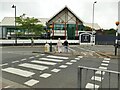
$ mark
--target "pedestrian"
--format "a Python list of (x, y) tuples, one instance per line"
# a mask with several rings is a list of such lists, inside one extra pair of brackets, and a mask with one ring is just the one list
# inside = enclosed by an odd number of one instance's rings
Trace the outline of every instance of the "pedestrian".
[(34, 44), (34, 39), (32, 37), (31, 39), (31, 44), (32, 48)]
[(62, 43), (59, 37), (58, 39), (57, 46), (59, 54), (60, 53), (62, 52)]
[(68, 48), (69, 44), (67, 40), (68, 39), (65, 39), (64, 44), (64, 52), (68, 52)]

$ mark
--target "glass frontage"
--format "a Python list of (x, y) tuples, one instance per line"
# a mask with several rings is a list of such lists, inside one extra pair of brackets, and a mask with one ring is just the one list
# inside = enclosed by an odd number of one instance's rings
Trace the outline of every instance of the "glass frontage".
[(54, 30), (64, 30), (64, 24), (55, 24), (54, 26)]

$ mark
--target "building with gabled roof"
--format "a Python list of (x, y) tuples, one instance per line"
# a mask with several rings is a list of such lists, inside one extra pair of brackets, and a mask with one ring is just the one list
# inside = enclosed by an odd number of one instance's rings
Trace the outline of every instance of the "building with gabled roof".
[[(93, 24), (87, 23), (86, 23), (76, 15), (75, 16), (75, 12), (74, 14), (73, 11), (66, 6), (51, 18), (48, 20), (47, 25), (49, 27), (50, 27), (52, 33), (52, 37), (54, 38), (58, 37), (56, 38), (60, 37), (66, 39), (64, 38), (73, 39), (78, 39), (79, 35), (79, 34), (82, 30), (82, 32), (86, 29), (84, 29), (85, 27), (83, 26), (88, 26), (92, 28), (91, 25)], [(94, 24), (94, 28), (95, 27), (94, 29), (101, 29), (100, 28), (98, 24)]]
[[(40, 20), (39, 24), (43, 24), (46, 28), (47, 26), (48, 31), (52, 32), (51, 33), (52, 38), (57, 38), (55, 39), (59, 38), (64, 39), (66, 38), (71, 39), (75, 40), (73, 39), (78, 39), (80, 32), (85, 32), (85, 26), (88, 26), (92, 28), (92, 23), (86, 23), (81, 19), (74, 13), (73, 12), (71, 9), (66, 6), (57, 13), (50, 18), (38, 18), (39, 22)], [(0, 38), (5, 38), (9, 36), (10, 37), (11, 37), (13, 33), (14, 35), (16, 31), (15, 30), (15, 18), (13, 17), (3, 17), (5, 18), (1, 21), (0, 28), (0, 33), (1, 37)], [(96, 30), (100, 29), (100, 26), (96, 23), (94, 23), (94, 29)], [(23, 30), (17, 30), (20, 32), (26, 32)]]

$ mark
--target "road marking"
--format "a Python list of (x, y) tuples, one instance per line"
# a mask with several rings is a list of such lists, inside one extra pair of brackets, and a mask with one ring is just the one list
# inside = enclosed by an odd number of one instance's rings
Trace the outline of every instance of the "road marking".
[(33, 69), (40, 70), (44, 70), (49, 68), (50, 67), (39, 65), (32, 64), (26, 63), (22, 63), (24, 64), (19, 64), (19, 66), (20, 66)]
[(31, 57), (28, 58), (31, 59), (36, 58), (33, 56)]
[(90, 55), (93, 56), (93, 53), (89, 52)]
[(51, 71), (56, 73), (60, 71), (60, 69), (56, 69), (56, 68), (52, 70)]
[(63, 59), (70, 59), (67, 57), (63, 57), (50, 55), (46, 57), (52, 58)]
[(51, 76), (52, 75), (48, 73), (44, 73), (40, 75), (40, 77), (47, 78)]
[(107, 69), (107, 67), (101, 67), (100, 65), (99, 69)]
[(106, 72), (96, 71), (96, 74), (99, 74), (102, 75), (100, 74), (104, 75), (105, 73)]
[(69, 62), (78, 62), (76, 60), (72, 60)]
[(1, 64), (0, 66), (4, 66), (9, 64), (7, 63), (3, 63), (5, 64)]
[(12, 86), (5, 86), (7, 87), (3, 87), (6, 88), (10, 88)]
[(37, 55), (34, 57), (39, 57), (41, 55)]
[(108, 66), (108, 64), (102, 63), (101, 64), (101, 65), (106, 66)]
[(83, 58), (83, 56), (78, 56), (78, 58)]
[(20, 60), (23, 61), (28, 60), (25, 58), (23, 59)]
[(25, 85), (32, 86), (38, 83), (39, 81), (32, 79), (24, 83)]
[[(101, 77), (97, 76), (94, 76), (90, 79), (93, 80), (94, 80), (94, 77), (96, 81), (100, 81), (101, 83)], [(102, 80), (104, 79), (103, 77)]]
[(11, 63), (15, 63), (20, 61), (14, 61)]
[(104, 60), (110, 60), (110, 58), (104, 58)]
[(80, 52), (86, 56), (87, 54), (84, 52)]
[(72, 65), (74, 63), (69, 62), (65, 63), (68, 65)]
[(61, 68), (67, 68), (67, 65), (60, 65), (62, 66), (58, 66)]
[(56, 65), (58, 63), (51, 62), (41, 61), (33, 60), (35, 61), (31, 61), (31, 62), (40, 64), (51, 65)]
[(39, 55), (44, 56), (46, 54), (41, 54)]
[[(84, 88), (94, 88), (94, 84), (91, 83), (87, 83), (86, 87)], [(98, 87), (100, 86), (95, 84), (95, 88), (100, 88)]]
[(80, 58), (75, 58), (76, 60), (80, 60)]
[(23, 70), (15, 68), (10, 67), (8, 68), (2, 69), (2, 71), (3, 71), (14, 74), (25, 77), (29, 77), (35, 74), (35, 73)]
[(47, 58), (38, 58), (40, 59), (50, 61), (58, 62), (62, 62), (64, 60), (59, 60)]
[(110, 62), (108, 61), (102, 60), (104, 61), (101, 62), (108, 63)]

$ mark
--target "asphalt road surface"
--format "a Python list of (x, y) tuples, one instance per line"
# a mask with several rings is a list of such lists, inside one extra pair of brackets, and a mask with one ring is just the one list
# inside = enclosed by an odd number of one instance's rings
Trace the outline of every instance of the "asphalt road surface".
[[(100, 68), (109, 70), (118, 71), (118, 60), (104, 57), (98, 55), (97, 57), (92, 54), (93, 48), (92, 46), (92, 49), (88, 47), (81, 47), (84, 48), (85, 49), (80, 49), (82, 48), (78, 46), (74, 46), (70, 47), (74, 50), (76, 50), (79, 52), (83, 52), (84, 54), (82, 55), (72, 56), (72, 54), (67, 56), (59, 55), (60, 56), (56, 55), (46, 54), (43, 52), (45, 48), (41, 47), (3, 47), (2, 50), (2, 62), (0, 65), (0, 66), (2, 69), (2, 77), (1, 77), (3, 85), (1, 86), (4, 88), (78, 88), (78, 66), (83, 66), (96, 68)], [(117, 75), (111, 74), (111, 78), (109, 78), (109, 74), (107, 73), (102, 74), (102, 81), (100, 77), (101, 75), (100, 73), (96, 71), (95, 74), (95, 87), (97, 88), (101, 88), (101, 86), (104, 88), (108, 88), (110, 82), (110, 88), (117, 88), (118, 86), (118, 79)], [(92, 71), (86, 70), (88, 71), (84, 70), (83, 69), (82, 88), (92, 88), (94, 83), (94, 79), (93, 81), (94, 76), (94, 72)], [(94, 52), (96, 50), (103, 50), (103, 47), (102, 49), (98, 48), (94, 48)], [(42, 53), (31, 53), (34, 51), (39, 51)], [(107, 48), (106, 50), (112, 51), (113, 49), (110, 48), (110, 49)], [(110, 80), (111, 82), (108, 81)]]

